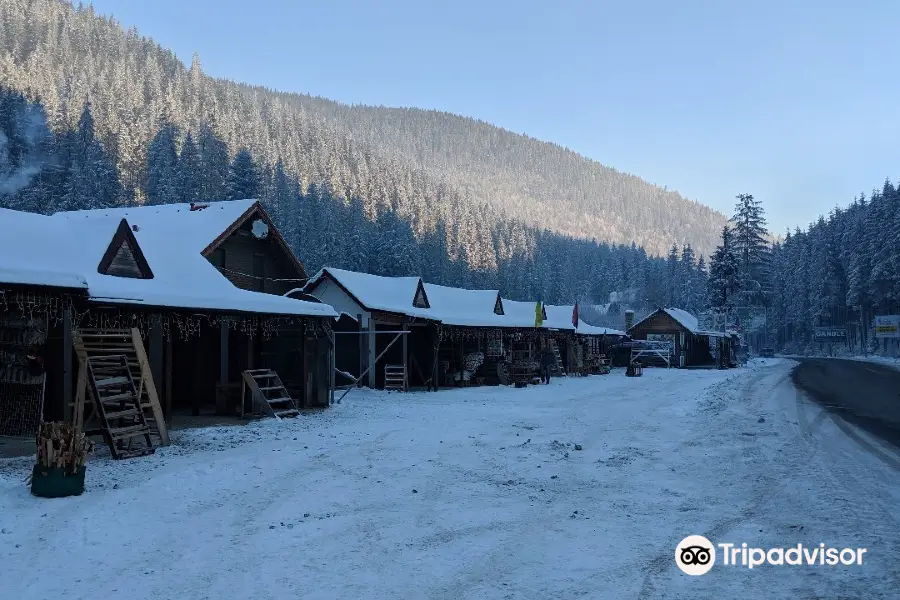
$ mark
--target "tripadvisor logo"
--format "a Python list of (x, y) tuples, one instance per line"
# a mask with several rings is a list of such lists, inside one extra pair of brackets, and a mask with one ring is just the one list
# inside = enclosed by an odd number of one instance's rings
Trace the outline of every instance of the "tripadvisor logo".
[(809, 547), (799, 544), (787, 548), (779, 547), (768, 549), (750, 547), (745, 543), (738, 545), (731, 543), (714, 544), (704, 536), (690, 535), (682, 540), (676, 547), (675, 556), (677, 566), (686, 574), (695, 576), (704, 574), (710, 571), (717, 561), (717, 546), (720, 554), (720, 564), (727, 566), (739, 566), (751, 569), (762, 565), (785, 566), (813, 566), (862, 565), (863, 555), (867, 552), (867, 548), (842, 548), (826, 547), (825, 544)]
[(678, 567), (685, 573), (689, 575), (702, 575), (708, 572), (712, 568), (715, 563), (715, 547), (707, 538), (697, 535), (690, 535), (682, 540), (676, 548), (675, 556)]

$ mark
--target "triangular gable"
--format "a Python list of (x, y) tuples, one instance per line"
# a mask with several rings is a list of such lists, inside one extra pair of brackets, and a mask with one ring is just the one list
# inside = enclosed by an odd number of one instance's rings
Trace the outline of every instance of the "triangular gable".
[[(283, 250), (291, 263), (298, 272), (301, 278), (307, 277), (304, 265), (292, 250), (280, 231), (274, 224), (267, 212), (257, 200), (244, 214), (243, 214), (202, 251), (203, 256), (210, 258), (218, 247), (244, 224), (252, 218), (259, 218), (267, 225), (274, 240)], [(196, 208), (192, 206), (191, 210), (203, 209), (203, 206)]]
[(505, 315), (501, 296), (498, 291), (493, 312), (498, 315)]
[(97, 268), (98, 272), (104, 275), (119, 277), (141, 279), (153, 279), (153, 274), (131, 229), (126, 220), (122, 219)]
[(413, 307), (419, 308), (430, 309), (430, 304), (425, 291), (423, 283), (420, 278), (414, 298), (413, 303)]
[(648, 325), (658, 325), (663, 323), (668, 327), (675, 329), (682, 330), (688, 333), (693, 333), (685, 325), (662, 308), (658, 308), (653, 312), (636, 323), (634, 323), (628, 331), (636, 330), (638, 327)]

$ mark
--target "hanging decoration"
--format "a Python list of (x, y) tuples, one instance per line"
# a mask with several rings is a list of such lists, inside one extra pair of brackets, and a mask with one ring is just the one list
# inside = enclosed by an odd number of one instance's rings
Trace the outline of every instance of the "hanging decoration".
[(230, 328), (252, 337), (260, 336), (267, 340), (278, 334), (280, 329), (302, 327), (306, 336), (316, 338), (327, 337), (331, 330), (330, 318), (278, 315), (255, 315), (187, 314), (183, 312), (134, 311), (124, 306), (93, 305), (86, 307), (81, 303), (76, 304), (70, 296), (64, 295), (8, 290), (0, 290), (0, 313), (9, 312), (18, 313), (25, 319), (47, 319), (52, 327), (63, 321), (68, 311), (71, 315), (73, 328), (126, 329), (137, 328), (143, 336), (148, 336), (153, 329), (159, 328), (164, 339), (188, 339), (199, 335), (204, 325), (217, 328), (225, 322)]
[(445, 326), (443, 339), (447, 339), (453, 341), (466, 340), (485, 340), (489, 343), (494, 340), (503, 340), (505, 335), (507, 339), (515, 341), (541, 339), (546, 338), (549, 334), (548, 330), (540, 329), (507, 329), (468, 327)]

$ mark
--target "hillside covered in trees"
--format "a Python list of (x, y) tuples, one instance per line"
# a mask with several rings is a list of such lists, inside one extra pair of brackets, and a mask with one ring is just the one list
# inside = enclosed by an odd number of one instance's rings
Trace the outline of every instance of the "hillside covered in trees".
[(581, 239), (640, 246), (652, 255), (665, 256), (672, 244), (692, 244), (698, 254), (710, 254), (725, 217), (707, 207), (566, 150), (471, 119), (431, 111), (343, 105), (311, 96), (282, 93), (205, 76), (198, 59), (188, 68), (169, 51), (111, 20), (61, 0), (8, 0), (0, 4), (0, 81), (44, 103), (51, 129), (76, 126), (85, 99), (91, 99), (97, 136), (114, 160), (121, 179), (120, 198), (125, 202), (145, 202), (148, 192), (147, 152), (155, 135), (167, 124), (196, 134), (205, 124), (225, 143), (231, 156), (246, 147), (261, 166), (273, 167), (280, 159), (287, 175), (298, 180), (304, 192), (314, 183), (348, 204), (357, 197), (370, 221), (389, 209), (410, 225), (417, 239), (435, 232), (439, 220), (451, 227), (450, 248), (462, 248), (472, 269), (497, 269), (497, 257), (492, 256), (491, 229), (502, 221), (514, 221)]
[[(507, 297), (562, 302), (608, 298), (611, 292), (627, 289), (637, 303), (678, 303), (684, 291), (701, 302), (705, 270), (689, 246), (671, 249), (668, 260), (652, 258), (636, 245), (616, 246), (572, 238), (533, 228), (515, 220), (498, 220), (487, 229), (489, 247), (484, 250), (498, 266), (493, 269), (471, 269), (463, 246), (452, 251), (449, 240), (462, 238), (460, 224), (437, 219), (434, 230), (418, 236), (393, 206), (370, 217), (362, 200), (356, 195), (346, 201), (325, 184), (304, 185), (285, 170), (281, 160), (270, 166), (260, 162), (245, 148), (230, 156), (226, 143), (205, 123), (195, 132), (164, 124), (145, 148), (147, 180), (142, 203), (151, 204), (218, 199), (261, 198), (293, 247), (311, 271), (326, 265), (390, 276), (421, 274), (431, 283), (502, 289)], [(0, 207), (44, 213), (122, 205), (137, 202), (126, 196), (114, 154), (97, 136), (94, 106), (84, 102), (74, 126), (50, 127), (44, 106), (0, 85)], [(473, 213), (471, 217), (484, 223), (488, 214)]]

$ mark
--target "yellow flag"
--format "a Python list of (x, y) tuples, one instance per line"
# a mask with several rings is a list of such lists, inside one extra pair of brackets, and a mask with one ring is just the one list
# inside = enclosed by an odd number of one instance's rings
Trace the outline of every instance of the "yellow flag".
[(537, 302), (535, 310), (535, 327), (541, 327), (543, 322), (542, 306), (541, 302)]

